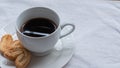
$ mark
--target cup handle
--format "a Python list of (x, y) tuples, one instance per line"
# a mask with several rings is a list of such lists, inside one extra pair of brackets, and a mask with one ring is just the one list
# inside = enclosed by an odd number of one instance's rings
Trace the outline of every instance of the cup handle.
[(61, 30), (62, 30), (67, 26), (71, 26), (72, 28), (70, 31), (60, 36), (60, 38), (62, 38), (72, 33), (75, 29), (75, 25), (73, 24), (65, 24), (61, 26)]

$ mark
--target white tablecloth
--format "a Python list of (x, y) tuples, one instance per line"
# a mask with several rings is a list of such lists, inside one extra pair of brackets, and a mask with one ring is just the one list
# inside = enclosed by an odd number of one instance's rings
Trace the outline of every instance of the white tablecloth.
[[(71, 23), (75, 24), (76, 28), (76, 29), (73, 34), (74, 36), (75, 41), (71, 41), (75, 43), (75, 51), (74, 55), (68, 64), (63, 67), (66, 68), (120, 68), (120, 2), (106, 1), (98, 1), (80, 0), (0, 0), (0, 28), (7, 26), (10, 28), (12, 28), (16, 20), (18, 15), (24, 10), (28, 8), (38, 6), (42, 7), (46, 7), (50, 8), (54, 10), (59, 14), (61, 21), (62, 24), (67, 23)], [(10, 23), (12, 24), (10, 25), (6, 25)], [(7, 29), (6, 30), (7, 32)]]

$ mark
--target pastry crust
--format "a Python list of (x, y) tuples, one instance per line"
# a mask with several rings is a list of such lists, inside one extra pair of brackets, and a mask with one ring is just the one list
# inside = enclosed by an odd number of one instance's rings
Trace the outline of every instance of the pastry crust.
[(10, 47), (11, 49), (11, 44), (13, 43), (13, 39), (11, 35), (9, 34), (4, 35), (1, 39), (0, 46), (0, 50), (2, 53), (6, 52)]
[(22, 54), (17, 57), (15, 61), (16, 67), (17, 68), (26, 68), (30, 61), (31, 57), (31, 55), (28, 51), (24, 50)]
[(6, 58), (15, 62), (16, 68), (26, 68), (29, 63), (30, 63), (31, 57), (31, 53), (23, 47), (23, 45), (19, 42), (21, 41), (17, 40), (13, 41), (13, 39), (11, 35), (9, 34), (4, 35), (1, 39), (0, 46), (0, 50), (2, 53)]

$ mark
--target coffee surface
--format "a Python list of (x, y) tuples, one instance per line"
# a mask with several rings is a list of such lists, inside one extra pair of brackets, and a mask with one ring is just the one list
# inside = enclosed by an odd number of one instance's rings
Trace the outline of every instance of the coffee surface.
[(22, 33), (28, 36), (35, 37), (40, 37), (47, 36), (55, 31), (57, 27), (55, 23), (51, 20), (44, 18), (35, 18), (31, 19), (26, 22), (24, 23), (26, 24), (23, 24), (20, 30), (21, 32)]

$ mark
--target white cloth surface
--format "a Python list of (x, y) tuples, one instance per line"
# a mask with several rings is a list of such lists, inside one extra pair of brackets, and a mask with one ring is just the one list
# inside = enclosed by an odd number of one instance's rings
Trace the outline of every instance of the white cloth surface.
[[(63, 67), (64, 68), (120, 68), (120, 2), (106, 1), (98, 1), (80, 0), (0, 0), (0, 28), (5, 27), (3, 26), (14, 27), (12, 24), (16, 22), (17, 16), (23, 11), (28, 8), (37, 6), (42, 7), (46, 7), (50, 8), (54, 10), (59, 14), (61, 21), (62, 24), (67, 23), (71, 23), (75, 24), (76, 28), (76, 29), (73, 33), (75, 41), (73, 41), (75, 44), (75, 51), (74, 55), (68, 64)], [(10, 25), (6, 25), (10, 23), (13, 23)]]

